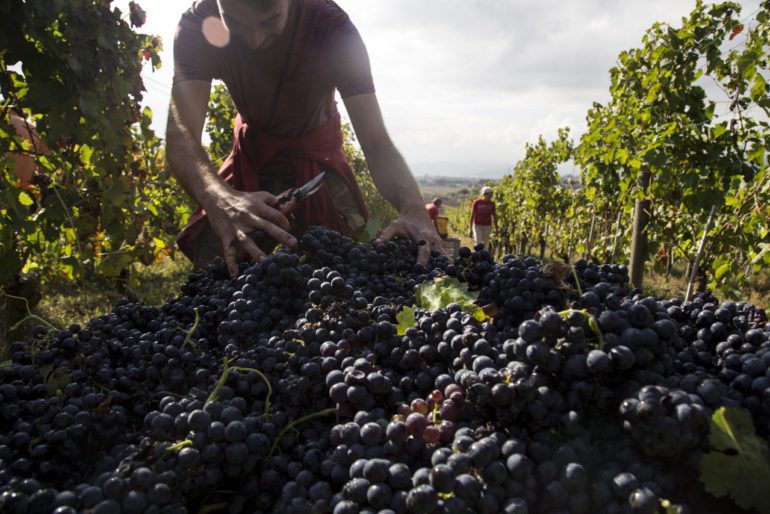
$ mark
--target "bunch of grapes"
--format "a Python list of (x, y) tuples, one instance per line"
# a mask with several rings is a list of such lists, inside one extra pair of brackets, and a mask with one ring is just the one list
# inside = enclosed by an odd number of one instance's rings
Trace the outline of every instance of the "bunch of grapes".
[[(625, 289), (628, 274), (623, 266), (578, 263), (563, 276), (533, 259), (507, 256), (497, 264), (485, 250), (462, 248), (454, 262), (435, 252), (425, 267), (416, 262), (417, 245), (404, 239), (377, 245), (361, 244), (327, 229), (312, 227), (292, 250), (280, 248), (262, 262), (241, 264), (239, 276), (230, 278), (223, 261), (191, 274), (177, 297), (156, 308), (122, 300), (108, 314), (54, 333), (37, 326), (28, 341), (12, 343), (10, 363), (0, 367), (0, 511), (12, 513), (147, 513), (221, 512), (350, 513), (354, 512), (415, 513), (657, 512), (663, 498), (700, 512), (741, 512), (736, 506), (712, 499), (697, 481), (697, 464), (711, 411), (723, 405), (749, 408), (762, 436), (770, 432), (770, 345), (764, 312), (743, 302), (720, 302), (703, 294), (688, 302), (653, 298)], [(491, 315), (482, 322), (455, 302), (432, 311), (415, 304), (415, 287), (445, 275), (465, 280)], [(404, 307), (415, 306), (412, 326), (396, 319)]]

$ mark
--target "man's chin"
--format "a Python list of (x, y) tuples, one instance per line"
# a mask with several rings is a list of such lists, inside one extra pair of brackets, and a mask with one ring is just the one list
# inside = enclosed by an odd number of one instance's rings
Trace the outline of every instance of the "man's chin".
[(273, 46), (274, 46), (274, 44), (277, 39), (276, 37), (272, 37), (268, 39), (267, 39), (257, 46), (250, 46), (252, 50), (264, 50), (268, 49)]

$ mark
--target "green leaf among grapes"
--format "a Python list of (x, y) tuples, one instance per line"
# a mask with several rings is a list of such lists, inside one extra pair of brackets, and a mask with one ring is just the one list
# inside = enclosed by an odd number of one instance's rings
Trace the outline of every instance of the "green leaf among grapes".
[(46, 389), (49, 395), (53, 396), (55, 395), (71, 382), (71, 374), (60, 368), (55, 368), (48, 376), (46, 380)]
[(404, 306), (401, 311), (397, 313), (396, 317), (397, 325), (396, 327), (398, 336), (403, 336), (409, 328), (413, 327), (416, 321), (415, 314), (415, 307), (411, 306)]
[(770, 513), (770, 496), (766, 493), (770, 485), (770, 463), (767, 442), (757, 436), (753, 422), (747, 410), (721, 408), (713, 414), (709, 436), (712, 451), (704, 455), (700, 464), (700, 478), (708, 492), (718, 497), (729, 496), (742, 508), (753, 510), (762, 514)]
[(354, 235), (354, 239), (359, 243), (371, 243), (379, 233), (382, 228), (382, 221), (376, 217), (372, 217), (367, 222), (365, 226), (357, 231)]
[(430, 311), (433, 311), (444, 308), (451, 304), (456, 303), (460, 305), (463, 311), (470, 312), (478, 321), (483, 321), (489, 317), (484, 310), (475, 304), (478, 294), (473, 292), (468, 291), (468, 285), (450, 277), (435, 278), (433, 283), (424, 283), (418, 286), (416, 293), (416, 300), (418, 305)]

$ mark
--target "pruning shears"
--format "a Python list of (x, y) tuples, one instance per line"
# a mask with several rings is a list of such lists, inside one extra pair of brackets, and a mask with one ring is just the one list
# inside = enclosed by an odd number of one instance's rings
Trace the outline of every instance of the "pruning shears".
[(298, 204), (305, 200), (323, 187), (323, 180), (326, 172), (321, 173), (300, 187), (288, 189), (279, 195), (277, 201), (273, 207), (280, 210), (286, 216), (290, 215), (297, 208)]
[[(300, 187), (291, 188), (278, 195), (277, 201), (271, 206), (281, 211), (288, 218), (295, 211), (299, 204), (320, 190), (323, 186), (323, 180), (326, 173), (322, 171), (321, 173)], [(264, 251), (268, 253), (277, 245), (276, 241), (264, 231), (257, 229), (250, 235), (260, 247)], [(249, 257), (244, 253), (242, 259), (244, 260)]]

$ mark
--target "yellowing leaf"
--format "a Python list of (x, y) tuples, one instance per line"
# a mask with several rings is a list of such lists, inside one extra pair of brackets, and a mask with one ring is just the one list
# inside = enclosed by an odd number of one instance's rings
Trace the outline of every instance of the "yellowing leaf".
[(415, 314), (414, 316), (415, 308), (412, 306), (404, 306), (400, 312), (396, 316), (397, 325), (396, 327), (397, 331), (397, 335), (403, 336), (409, 328), (413, 327), (416, 321)]
[(34, 201), (26, 191), (21, 191), (18, 196), (18, 199), (21, 204), (22, 205), (26, 207), (30, 206), (34, 204)]

